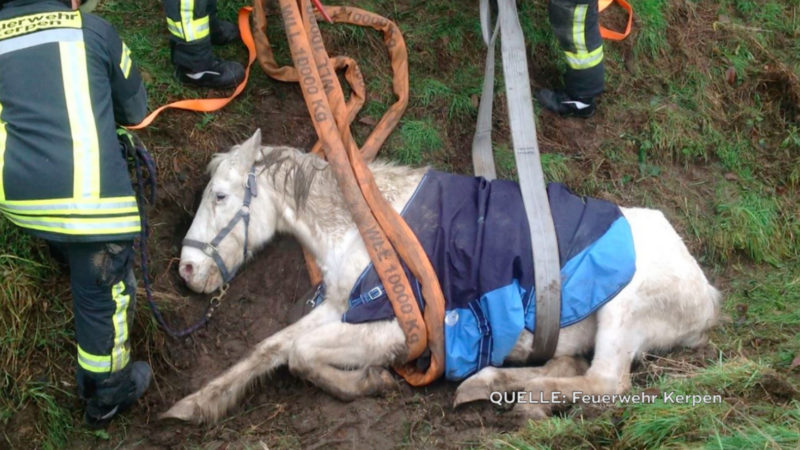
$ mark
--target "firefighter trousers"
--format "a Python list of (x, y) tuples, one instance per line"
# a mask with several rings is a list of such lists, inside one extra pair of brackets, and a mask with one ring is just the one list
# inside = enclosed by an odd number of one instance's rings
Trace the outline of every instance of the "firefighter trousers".
[(69, 267), (77, 345), (77, 380), (79, 395), (88, 402), (88, 408), (102, 411), (118, 405), (128, 399), (134, 386), (130, 376), (130, 331), (135, 309), (136, 282), (133, 271), (134, 255), (133, 241), (103, 242), (63, 242), (47, 241), (56, 256)]
[(171, 55), (173, 64), (190, 72), (202, 71), (212, 66), (213, 56), (211, 47), (210, 32), (213, 22), (217, 20), (216, 15), (217, 9), (216, 0), (162, 0), (166, 16), (167, 26), (170, 33), (170, 41)]
[(548, 7), (549, 19), (554, 33), (566, 58), (567, 67), (564, 77), (565, 89), (570, 98), (592, 98), (602, 93), (604, 82), (603, 47), (598, 24), (598, 0), (550, 0)]

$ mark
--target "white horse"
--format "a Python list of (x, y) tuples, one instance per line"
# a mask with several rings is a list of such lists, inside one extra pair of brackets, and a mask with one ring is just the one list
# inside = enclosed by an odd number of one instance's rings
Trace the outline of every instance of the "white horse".
[[(255, 251), (266, 244), (277, 232), (291, 233), (312, 254), (321, 269), (326, 287), (323, 302), (300, 320), (262, 341), (250, 354), (196, 392), (175, 403), (162, 417), (198, 422), (215, 422), (238, 402), (253, 381), (286, 364), (294, 375), (307, 379), (330, 394), (344, 400), (378, 394), (396, 386), (396, 379), (387, 368), (404, 361), (407, 351), (403, 332), (395, 319), (356, 324), (342, 322), (350, 292), (369, 260), (364, 244), (338, 192), (335, 180), (325, 161), (292, 148), (262, 146), (260, 129), (250, 139), (226, 153), (215, 155), (209, 166), (210, 180), (183, 246), (179, 271), (191, 290), (209, 293), (218, 288)], [(720, 296), (661, 212), (642, 208), (620, 208), (630, 226), (635, 252), (636, 271), (629, 283), (610, 300), (584, 320), (561, 329), (554, 360), (542, 367), (485, 367), (459, 384), (455, 396), (455, 405), (489, 398), (494, 392), (532, 392), (536, 399), (567, 398), (581, 395), (620, 394), (630, 389), (630, 367), (635, 358), (645, 352), (681, 346), (695, 347), (705, 343), (707, 330), (716, 323)], [(401, 212), (427, 170), (377, 162), (370, 165), (378, 186), (392, 206)], [(524, 329), (503, 363), (520, 366), (529, 363), (533, 336)], [(547, 409), (529, 408), (526, 417), (542, 417)], [(594, 351), (590, 367), (580, 357)], [(250, 227), (242, 219), (249, 214)]]

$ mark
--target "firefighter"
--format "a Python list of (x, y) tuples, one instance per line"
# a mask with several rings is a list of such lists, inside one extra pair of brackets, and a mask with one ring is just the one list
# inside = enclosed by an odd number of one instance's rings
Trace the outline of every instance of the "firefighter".
[(134, 313), (136, 282), (132, 269), (134, 257), (132, 241), (140, 230), (139, 214), (126, 163), (117, 135), (116, 124), (138, 124), (146, 113), (146, 92), (129, 50), (109, 23), (98, 17), (77, 10), (80, 0), (0, 0), (0, 175), (0, 211), (10, 221), (48, 242), (68, 264), (73, 304), (77, 350), (76, 376), (79, 396), (86, 401), (85, 420), (92, 427), (103, 426), (143, 395), (153, 375), (147, 362), (131, 361), (130, 328)]
[(603, 92), (604, 78), (603, 48), (598, 21), (598, 0), (550, 0), (548, 7), (549, 19), (553, 30), (566, 57), (567, 67), (564, 77), (565, 90), (542, 89), (535, 94), (541, 105), (547, 109), (565, 116), (587, 118), (595, 114), (595, 98)]
[(170, 33), (171, 60), (175, 66), (178, 79), (185, 84), (193, 86), (216, 88), (220, 89), (234, 87), (244, 79), (245, 73), (243, 66), (237, 62), (219, 59), (212, 53), (212, 45), (223, 45), (239, 39), (238, 27), (231, 23), (217, 18), (216, 0), (162, 0), (165, 10), (167, 27)]

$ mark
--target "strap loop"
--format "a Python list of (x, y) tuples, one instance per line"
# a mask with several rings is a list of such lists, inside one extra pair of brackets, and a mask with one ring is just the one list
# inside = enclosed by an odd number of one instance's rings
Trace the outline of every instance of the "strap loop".
[(515, 0), (498, 0), (498, 20), (491, 39), (487, 39), (490, 13), (489, 0), (481, 0), (481, 21), (484, 39), (487, 44), (486, 77), (480, 102), (478, 123), (473, 141), (474, 166), (477, 175), (488, 175), (494, 178), (494, 165), (491, 146), (491, 104), (493, 100), (494, 44), (497, 28), (500, 28), (503, 71), (506, 84), (509, 120), (523, 202), (530, 229), (534, 266), (536, 319), (531, 359), (541, 364), (551, 358), (555, 351), (560, 329), (560, 265), (555, 230), (545, 189), (545, 182), (540, 160), (523, 36), (517, 13)]
[(630, 33), (632, 28), (633, 14), (632, 6), (625, 0), (600, 0), (598, 4), (598, 12), (601, 12), (607, 8), (613, 3), (616, 3), (627, 12), (627, 19), (626, 28), (621, 32), (611, 30), (603, 26), (599, 26), (601, 37), (608, 40), (620, 41), (626, 38)]

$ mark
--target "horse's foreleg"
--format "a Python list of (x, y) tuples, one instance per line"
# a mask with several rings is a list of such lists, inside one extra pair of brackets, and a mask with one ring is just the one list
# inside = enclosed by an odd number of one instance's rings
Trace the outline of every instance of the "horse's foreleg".
[[(598, 311), (598, 326), (595, 338), (595, 351), (591, 365), (585, 374), (555, 374), (544, 376), (534, 376), (527, 379), (507, 378), (503, 376), (502, 371), (490, 371), (485, 376), (470, 378), (460, 385), (455, 398), (478, 400), (473, 396), (468, 396), (472, 391), (482, 389), (485, 393), (483, 398), (488, 399), (489, 392), (514, 390), (529, 393), (536, 399), (555, 399), (568, 402), (579, 399), (584, 395), (621, 394), (630, 389), (630, 367), (634, 357), (647, 345), (648, 335), (653, 332), (641, 323), (635, 321), (639, 318), (630, 313), (630, 305), (636, 298), (634, 293), (630, 290), (619, 295), (624, 298), (616, 299)], [(532, 414), (528, 417), (542, 417), (545, 410), (540, 408)], [(533, 411), (538, 408), (526, 408)]]
[(454, 406), (481, 400), (490, 400), (493, 392), (503, 392), (520, 391), (534, 379), (544, 377), (565, 377), (583, 375), (588, 368), (588, 364), (584, 358), (579, 356), (561, 356), (548, 361), (544, 366), (536, 367), (523, 367), (509, 368), (487, 367), (465, 380), (457, 389), (454, 402)]
[(407, 350), (404, 334), (395, 321), (382, 321), (363, 324), (351, 324), (339, 322), (329, 323), (315, 330), (313, 334), (304, 335), (294, 343), (289, 355), (289, 368), (295, 375), (305, 378), (332, 395), (343, 400), (351, 400), (361, 396), (378, 394), (394, 386), (397, 382), (385, 367), (397, 361), (403, 361)]
[(328, 322), (340, 320), (340, 314), (323, 304), (298, 321), (267, 338), (257, 345), (253, 352), (196, 392), (182, 399), (159, 417), (163, 418), (172, 418), (196, 422), (214, 422), (235, 404), (254, 380), (287, 363), (289, 352), (295, 340), (311, 333)]

